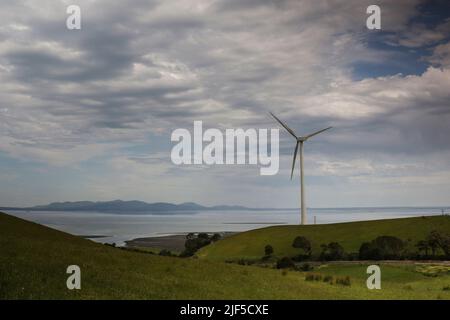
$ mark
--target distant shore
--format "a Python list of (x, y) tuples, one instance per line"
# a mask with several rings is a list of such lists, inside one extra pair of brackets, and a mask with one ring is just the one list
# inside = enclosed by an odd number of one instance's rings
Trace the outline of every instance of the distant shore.
[[(185, 249), (185, 245), (186, 237), (189, 233), (181, 233), (183, 234), (178, 234), (163, 236), (143, 237), (125, 241), (125, 247), (132, 248), (153, 248), (164, 249), (174, 251), (182, 251)], [(224, 238), (228, 237), (237, 233), (238, 232), (204, 232), (210, 234), (218, 233)]]

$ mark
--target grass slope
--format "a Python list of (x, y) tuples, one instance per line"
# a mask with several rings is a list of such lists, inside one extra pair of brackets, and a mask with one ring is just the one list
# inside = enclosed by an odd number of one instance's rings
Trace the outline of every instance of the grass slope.
[[(318, 271), (328, 274), (343, 274), (352, 276), (352, 287), (346, 287), (304, 280), (305, 274), (298, 272), (282, 272), (278, 270), (228, 264), (203, 260), (163, 257), (127, 251), (109, 247), (0, 213), (0, 299), (174, 299), (354, 299), (404, 299), (413, 298), (434, 299), (439, 298), (450, 299), (450, 291), (442, 290), (443, 286), (450, 286), (450, 276), (445, 275), (434, 278), (426, 277), (409, 267), (393, 266), (382, 266), (383, 273), (388, 275), (388, 279), (382, 282), (383, 290), (371, 291), (365, 287), (365, 265), (341, 266), (326, 265)], [(70, 291), (66, 287), (66, 267), (72, 264), (81, 266), (82, 289)]]
[(319, 245), (335, 241), (340, 243), (348, 253), (358, 252), (361, 243), (372, 240), (378, 236), (383, 235), (395, 236), (408, 242), (411, 247), (415, 245), (417, 241), (424, 239), (431, 230), (438, 230), (450, 233), (450, 216), (433, 216), (431, 217), (421, 217), (355, 222), (332, 224), (302, 226), (298, 225), (276, 226), (252, 230), (234, 235), (206, 247), (199, 251), (197, 255), (201, 258), (223, 261), (229, 259), (235, 260), (241, 258), (251, 259), (260, 258), (264, 255), (264, 247), (268, 244), (273, 245), (275, 256), (294, 256), (300, 253), (299, 249), (293, 248), (292, 243), (296, 236), (305, 236), (312, 242), (313, 250), (313, 255), (317, 256), (321, 250)]

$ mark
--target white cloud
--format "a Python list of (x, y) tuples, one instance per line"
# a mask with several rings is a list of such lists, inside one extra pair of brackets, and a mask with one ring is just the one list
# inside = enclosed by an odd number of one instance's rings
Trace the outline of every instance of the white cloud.
[[(402, 64), (398, 55), (368, 45), (372, 35), (365, 28), (366, 8), (370, 1), (336, 1), (320, 3), (313, 1), (248, 2), (244, 1), (135, 1), (131, 3), (79, 0), (83, 16), (83, 30), (74, 34), (65, 29), (65, 1), (2, 1), (0, 17), (5, 27), (0, 28), (0, 80), (2, 84), (0, 95), (0, 150), (9, 157), (56, 166), (74, 167), (96, 157), (110, 158), (102, 174), (86, 169), (92, 194), (104, 199), (122, 197), (172, 201), (193, 200), (220, 203), (225, 194), (224, 202), (258, 203), (261, 193), (294, 204), (284, 191), (293, 190), (288, 179), (292, 150), (285, 152), (279, 177), (261, 179), (253, 168), (175, 168), (163, 157), (136, 159), (136, 151), (123, 151), (148, 145), (157, 150), (170, 148), (168, 136), (173, 128), (192, 127), (192, 120), (203, 120), (205, 125), (219, 128), (248, 126), (276, 127), (266, 112), (271, 110), (287, 121), (300, 135), (333, 124), (333, 132), (318, 138), (307, 147), (311, 152), (311, 174), (329, 178), (364, 177), (390, 183), (386, 177), (400, 173), (412, 186), (418, 178), (426, 179), (426, 175), (415, 176), (416, 166), (427, 152), (438, 158), (450, 149), (448, 138), (450, 72), (448, 42), (435, 46), (428, 61), (440, 68), (429, 68), (421, 75), (395, 75), (354, 80), (354, 63), (383, 64), (392, 60)], [(417, 1), (381, 1), (383, 31), (394, 34), (388, 40), (396, 46), (414, 47), (442, 42), (448, 30), (448, 21), (434, 28), (409, 23), (418, 12)], [(407, 165), (385, 158), (386, 153), (408, 158)], [(448, 165), (428, 174), (445, 176)], [(380, 162), (371, 161), (380, 156)], [(274, 202), (267, 196), (267, 203)]]
[(432, 56), (428, 59), (430, 62), (436, 65), (448, 68), (449, 66), (450, 68), (450, 43), (446, 43), (437, 46), (434, 48)]

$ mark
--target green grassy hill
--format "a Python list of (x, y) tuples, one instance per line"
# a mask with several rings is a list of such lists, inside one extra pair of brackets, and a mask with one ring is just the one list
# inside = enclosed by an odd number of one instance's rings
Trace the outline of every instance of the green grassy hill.
[[(365, 285), (366, 265), (324, 265), (317, 271), (325, 274), (348, 275), (352, 277), (352, 286), (346, 287), (319, 282), (305, 281), (305, 274), (301, 272), (270, 269), (248, 266), (242, 266), (197, 259), (185, 259), (170, 257), (163, 257), (123, 250), (106, 246), (0, 213), (0, 299), (211, 299), (401, 299), (419, 298), (423, 299), (450, 298), (450, 290), (442, 290), (446, 286), (450, 287), (450, 276), (448, 272), (433, 278), (425, 276), (413, 266), (382, 266), (383, 278), (383, 290), (368, 290)], [(73, 264), (81, 266), (81, 290), (70, 291), (66, 287), (66, 267)]]
[(292, 243), (295, 237), (304, 236), (311, 241), (313, 248), (313, 255), (317, 256), (320, 252), (320, 245), (338, 241), (348, 253), (358, 252), (360, 246), (363, 242), (370, 241), (381, 235), (395, 236), (409, 243), (411, 248), (420, 240), (424, 239), (429, 232), (433, 230), (444, 231), (450, 234), (450, 216), (433, 216), (431, 217), (421, 217), (355, 222), (332, 224), (302, 226), (298, 225), (278, 226), (257, 229), (237, 234), (208, 246), (199, 251), (197, 255), (201, 258), (220, 261), (240, 259), (254, 259), (261, 258), (264, 254), (264, 247), (268, 244), (273, 245), (275, 256), (294, 256), (299, 254), (299, 249), (293, 248)]

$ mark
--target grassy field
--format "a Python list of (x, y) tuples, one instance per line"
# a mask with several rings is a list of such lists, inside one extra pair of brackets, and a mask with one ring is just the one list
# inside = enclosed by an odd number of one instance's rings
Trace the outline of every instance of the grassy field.
[[(419, 270), (414, 266), (382, 266), (382, 290), (368, 290), (365, 285), (366, 273), (366, 265), (324, 265), (314, 271), (326, 275), (349, 275), (352, 280), (351, 286), (331, 285), (326, 283), (305, 281), (305, 273), (236, 265), (199, 259), (185, 259), (170, 257), (163, 257), (142, 253), (132, 252), (106, 246), (0, 213), (0, 299), (212, 299), (407, 299), (411, 298), (428, 299), (450, 299), (450, 290), (442, 290), (450, 284), (450, 273), (445, 270), (432, 277), (423, 275), (430, 267), (426, 266)], [(81, 290), (70, 291), (66, 287), (66, 267), (73, 264), (81, 267)]]
[(295, 237), (304, 236), (311, 241), (313, 248), (313, 257), (321, 254), (320, 245), (335, 241), (342, 245), (347, 253), (358, 252), (360, 246), (363, 242), (370, 241), (381, 235), (395, 236), (407, 242), (410, 249), (415, 250), (414, 246), (419, 240), (423, 240), (430, 231), (435, 230), (450, 233), (450, 216), (434, 216), (430, 217), (422, 217), (382, 220), (331, 224), (302, 226), (298, 225), (276, 226), (252, 230), (244, 233), (240, 233), (201, 249), (197, 254), (199, 258), (220, 261), (242, 259), (257, 259), (263, 257), (265, 245), (270, 244), (274, 249), (274, 254), (279, 257), (288, 256), (294, 256), (300, 253), (299, 249), (293, 248), (292, 243)]

